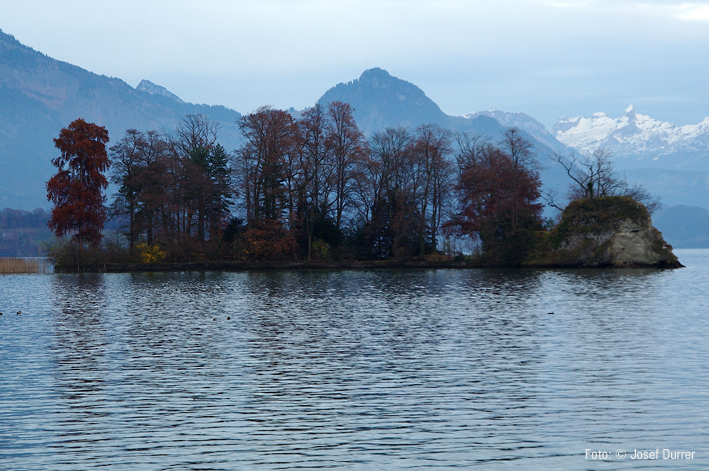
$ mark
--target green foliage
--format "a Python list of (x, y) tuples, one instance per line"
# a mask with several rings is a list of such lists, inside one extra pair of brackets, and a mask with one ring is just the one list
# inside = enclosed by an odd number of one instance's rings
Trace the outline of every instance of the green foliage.
[(562, 241), (573, 233), (599, 232), (605, 230), (612, 230), (619, 221), (629, 220), (641, 225), (649, 224), (650, 216), (644, 205), (628, 197), (620, 196), (607, 197), (572, 201), (563, 212), (561, 222), (553, 231), (552, 243), (554, 248), (558, 248)]
[(98, 262), (99, 258), (95, 255), (95, 251), (84, 248), (75, 243), (64, 238), (59, 238), (46, 246), (46, 254), (49, 260), (58, 268), (82, 266), (92, 265)]
[(609, 197), (577, 200), (570, 203), (563, 213), (563, 219), (584, 225), (593, 224), (603, 226), (618, 220), (629, 219), (639, 223), (645, 223), (649, 218), (649, 213), (643, 204), (629, 197), (621, 196), (613, 196)]
[[(550, 231), (536, 233), (537, 241), (534, 248), (523, 264), (528, 265), (555, 266), (607, 266), (611, 264), (616, 267), (632, 265), (636, 263), (654, 263), (652, 262), (613, 262), (618, 247), (613, 245), (611, 237), (619, 231), (628, 231), (628, 222), (641, 229), (651, 228), (649, 214), (644, 205), (628, 197), (615, 196), (573, 201), (564, 211), (561, 222)], [(677, 260), (671, 253), (671, 246), (666, 245), (658, 231), (652, 227), (652, 246), (648, 247), (650, 251), (662, 256), (658, 266), (671, 267), (681, 266)], [(648, 240), (645, 235), (642, 240)]]
[(334, 219), (326, 214), (320, 214), (320, 216), (315, 219), (313, 223), (313, 236), (315, 239), (319, 239), (331, 246), (337, 246), (342, 243), (343, 239), (342, 231), (337, 227)]
[(519, 215), (517, 227), (513, 227), (511, 217), (503, 212), (500, 216), (487, 218), (483, 221), (480, 233), (480, 238), (483, 245), (483, 259), (486, 264), (510, 266), (520, 265), (535, 251), (540, 243), (538, 233), (543, 230), (542, 224), (534, 213), (524, 213)]
[(312, 244), (312, 253), (315, 259), (320, 260), (325, 260), (329, 257), (330, 245), (326, 242), (319, 239), (315, 239)]

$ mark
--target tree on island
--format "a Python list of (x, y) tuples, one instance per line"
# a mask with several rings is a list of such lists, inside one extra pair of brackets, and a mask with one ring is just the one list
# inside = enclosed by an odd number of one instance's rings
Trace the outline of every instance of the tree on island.
[(492, 144), (481, 136), (459, 135), (457, 156), (458, 178), (454, 188), (458, 194), (458, 210), (443, 226), (449, 234), (468, 236), (481, 242), (483, 251), (490, 256), (493, 263), (518, 264), (532, 247), (532, 231), (542, 230), (541, 215), (543, 205), (539, 203), (541, 184), (537, 163), (530, 143), (511, 127), (505, 134), (499, 146)]
[(103, 192), (108, 187), (108, 182), (104, 174), (110, 165), (106, 150), (106, 144), (109, 140), (107, 129), (79, 118), (71, 123), (68, 127), (61, 130), (59, 137), (54, 139), (55, 146), (62, 154), (51, 161), (58, 171), (47, 183), (47, 197), (54, 205), (48, 225), (58, 237), (74, 232), (73, 240), (83, 247), (86, 243), (96, 247), (101, 241), (103, 227), (106, 220), (105, 196)]
[[(652, 196), (642, 185), (629, 183), (625, 177), (621, 177), (614, 169), (612, 158), (612, 152), (602, 149), (597, 149), (592, 155), (584, 156), (577, 156), (572, 152), (568, 157), (558, 153), (552, 156), (553, 160), (562, 166), (571, 180), (567, 196), (570, 201), (582, 199), (590, 199), (614, 196), (627, 196), (645, 205), (650, 214), (662, 207), (658, 198)], [(560, 210), (564, 209), (554, 202), (554, 194), (547, 194), (545, 198), (548, 205)]]

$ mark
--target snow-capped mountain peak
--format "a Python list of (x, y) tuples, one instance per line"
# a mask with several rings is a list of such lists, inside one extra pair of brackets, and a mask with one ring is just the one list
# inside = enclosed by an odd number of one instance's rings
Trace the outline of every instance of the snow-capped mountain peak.
[(561, 142), (583, 154), (590, 154), (599, 149), (611, 150), (619, 161), (625, 160), (629, 166), (633, 160), (636, 164), (643, 164), (637, 161), (656, 162), (675, 168), (680, 163), (677, 159), (683, 159), (690, 154), (694, 156), (689, 160), (696, 161), (698, 154), (709, 156), (709, 117), (697, 124), (681, 126), (668, 122), (660, 121), (639, 113), (631, 104), (620, 118), (613, 118), (601, 112), (595, 113), (590, 117), (560, 118), (550, 131)]

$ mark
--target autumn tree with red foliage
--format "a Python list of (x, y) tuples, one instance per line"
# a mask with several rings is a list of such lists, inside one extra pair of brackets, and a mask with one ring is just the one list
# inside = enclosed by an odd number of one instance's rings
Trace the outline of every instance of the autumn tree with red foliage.
[(109, 184), (104, 174), (110, 165), (106, 150), (106, 144), (109, 140), (107, 129), (79, 118), (71, 123), (68, 127), (61, 130), (59, 137), (54, 139), (55, 146), (62, 155), (52, 160), (52, 164), (58, 168), (58, 173), (47, 182), (47, 197), (54, 205), (48, 225), (58, 237), (75, 232), (73, 239), (82, 246), (87, 243), (93, 246), (100, 244), (102, 231), (106, 219), (105, 196), (103, 192)]
[[(298, 152), (299, 132), (295, 121), (287, 112), (269, 107), (261, 107), (254, 112), (239, 119), (238, 124), (242, 134), (243, 146), (237, 153), (236, 159), (247, 225), (245, 237), (247, 241), (255, 241), (259, 239), (269, 240), (269, 247), (279, 247), (279, 254), (285, 254), (290, 245), (286, 240), (291, 238), (289, 231), (293, 228), (296, 212), (298, 177)], [(255, 248), (258, 257), (263, 255), (261, 249)], [(244, 258), (255, 257), (252, 254)]]
[(459, 174), (455, 188), (458, 194), (459, 211), (444, 225), (448, 232), (480, 239), (483, 249), (495, 263), (512, 264), (518, 263), (530, 248), (532, 231), (541, 229), (540, 219), (543, 206), (539, 203), (541, 182), (529, 143), (518, 135), (516, 130), (506, 133), (502, 148), (491, 144), (478, 136), (460, 136), (457, 158)]

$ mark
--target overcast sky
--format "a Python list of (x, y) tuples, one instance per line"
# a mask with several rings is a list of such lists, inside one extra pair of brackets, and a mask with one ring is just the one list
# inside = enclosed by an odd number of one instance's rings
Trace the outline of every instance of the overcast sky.
[(376, 66), (417, 85), (447, 113), (457, 115), (488, 109), (525, 112), (549, 126), (561, 116), (587, 116), (599, 110), (617, 118), (630, 103), (641, 113), (678, 124), (696, 123), (709, 115), (709, 1), (611, 0), (451, 0), (447, 1), (303, 0), (261, 0), (257, 2), (219, 0), (94, 1), (0, 0), (0, 29), (38, 51), (97, 73), (117, 77), (135, 87), (143, 77), (164, 86), (188, 102), (226, 105), (245, 114), (266, 103), (281, 108), (311, 106), (330, 86), (355, 79), (365, 70)]

